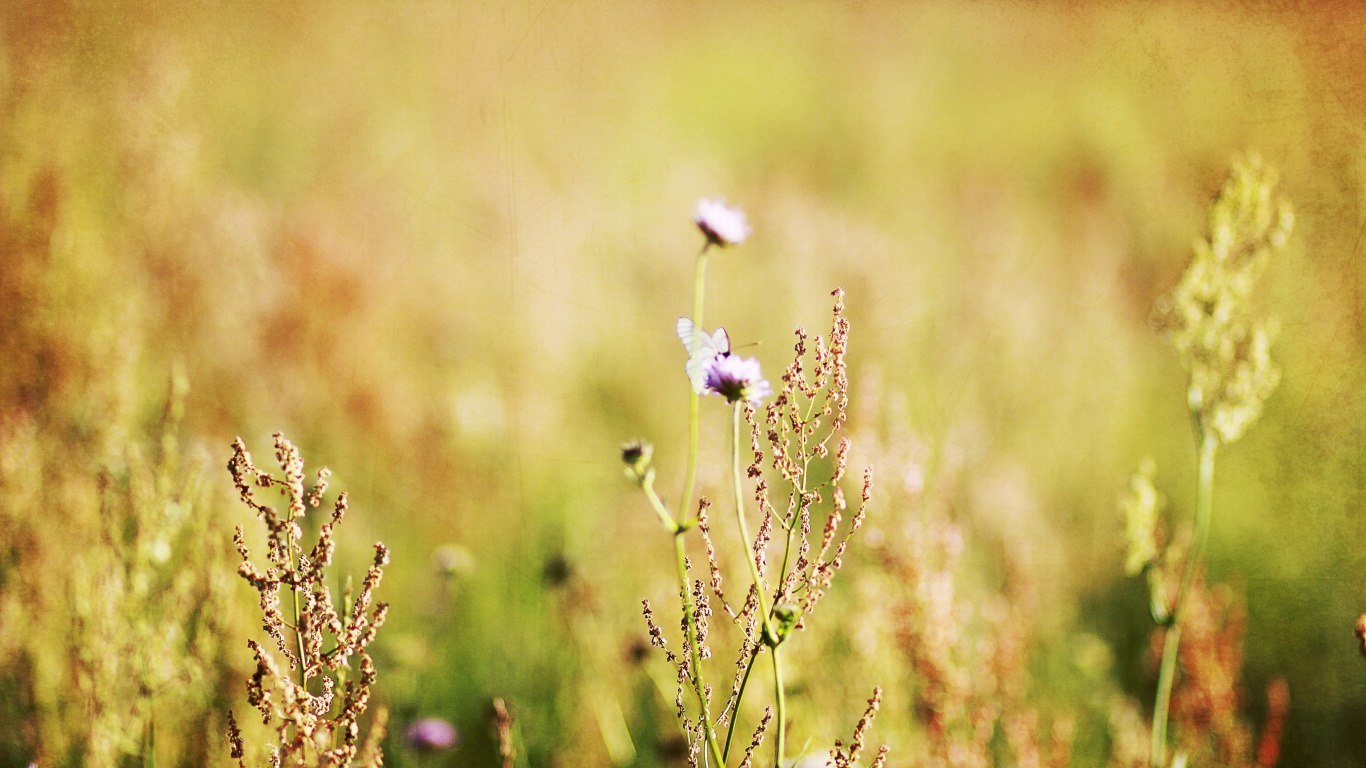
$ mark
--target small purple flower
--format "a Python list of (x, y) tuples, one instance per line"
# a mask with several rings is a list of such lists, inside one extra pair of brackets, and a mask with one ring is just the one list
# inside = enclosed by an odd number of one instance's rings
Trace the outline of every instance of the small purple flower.
[(716, 355), (708, 361), (703, 368), (705, 392), (725, 396), (730, 404), (744, 399), (757, 404), (764, 398), (773, 394), (768, 381), (763, 379), (759, 362), (754, 358), (743, 358), (732, 354)]
[(704, 198), (699, 201), (693, 220), (706, 237), (709, 243), (721, 247), (740, 244), (752, 233), (747, 221), (745, 214), (739, 208), (726, 207), (724, 199), (713, 200)]
[(452, 724), (440, 718), (425, 718), (412, 724), (407, 731), (406, 738), (408, 745), (420, 753), (433, 753), (450, 749), (458, 741), (458, 732)]

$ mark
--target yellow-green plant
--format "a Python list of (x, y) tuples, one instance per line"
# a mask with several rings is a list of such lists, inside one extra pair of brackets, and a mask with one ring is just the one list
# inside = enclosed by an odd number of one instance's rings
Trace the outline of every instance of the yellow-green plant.
[(1237, 161), (1208, 214), (1208, 238), (1195, 242), (1194, 257), (1171, 295), (1160, 302), (1154, 318), (1164, 328), (1189, 375), (1187, 403), (1193, 422), (1199, 457), (1194, 533), (1174, 594), (1164, 594), (1164, 559), (1155, 545), (1152, 532), (1157, 521), (1158, 497), (1152, 484), (1153, 466), (1147, 464), (1134, 478), (1123, 505), (1128, 521), (1129, 558), (1126, 567), (1131, 573), (1146, 572), (1150, 581), (1152, 618), (1165, 632), (1153, 718), (1150, 763), (1155, 768), (1167, 765), (1167, 729), (1184, 615), (1205, 556), (1212, 518), (1215, 462), (1219, 448), (1237, 441), (1258, 419), (1281, 374), (1269, 355), (1276, 328), (1275, 320), (1259, 315), (1253, 301), (1253, 292), (1270, 256), (1284, 247), (1293, 225), (1292, 207), (1277, 192), (1278, 175), (1255, 155)]
[[(11, 758), (42, 765), (135, 763), (153, 766), (158, 755), (179, 757), (178, 764), (200, 764), (209, 759), (203, 733), (218, 731), (214, 708), (225, 638), (237, 622), (223, 569), (227, 554), (211, 537), (216, 505), (200, 461), (183, 451), (177, 435), (188, 383), (178, 369), (173, 376), (158, 441), (130, 435), (128, 414), (108, 425), (107, 440), (89, 442), (42, 429), (40, 419), (17, 412), (0, 421), (0, 527), (7, 539), (0, 561), (0, 651), (0, 750), (19, 746), (22, 758), (1, 750), (0, 762)], [(59, 422), (49, 413), (48, 427)]]

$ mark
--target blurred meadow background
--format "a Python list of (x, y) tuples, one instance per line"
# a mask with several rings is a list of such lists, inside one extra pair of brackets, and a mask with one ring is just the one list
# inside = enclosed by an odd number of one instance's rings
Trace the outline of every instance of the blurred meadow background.
[[(854, 464), (878, 467), (868, 526), (794, 653), (789, 754), (822, 753), (856, 721), (874, 684), (885, 688), (872, 740), (892, 746), (890, 765), (928, 765), (909, 575), (919, 525), (950, 526), (965, 544), (953, 572), (962, 617), (1003, 615), (1020, 640), (1016, 688), (981, 694), (1029, 701), (1042, 740), (1070, 735), (1070, 765), (1118, 765), (1125, 712), (1150, 709), (1156, 677), (1143, 583), (1125, 576), (1118, 497), (1135, 465), (1150, 455), (1175, 522), (1191, 517), (1196, 457), (1180, 362), (1149, 321), (1154, 303), (1178, 281), (1232, 159), (1251, 150), (1278, 169), (1297, 216), (1294, 234), (1266, 271), (1257, 301), (1281, 322), (1273, 354), (1284, 374), (1257, 427), (1221, 455), (1208, 572), (1244, 617), (1239, 715), (1260, 735), (1273, 679), (1289, 682), (1281, 765), (1355, 766), (1366, 751), (1366, 669), (1351, 632), (1366, 603), (1366, 322), (1362, 317), (1366, 210), (1366, 15), (1349, 4), (1056, 3), (166, 2), (7, 0), (0, 20), (0, 765), (120, 764), (154, 724), (162, 765), (228, 764), (224, 712), (252, 720), (245, 699), (256, 596), (234, 573), (233, 525), (253, 525), (224, 468), (237, 434), (268, 464), (271, 432), (283, 431), (352, 498), (336, 557), (342, 572), (363, 574), (378, 538), (394, 553), (378, 597), (393, 604), (377, 643), (375, 701), (391, 710), (388, 765), (417, 766), (403, 729), (423, 716), (453, 721), (461, 744), (426, 765), (498, 765), (490, 700), (511, 703), (521, 765), (681, 765), (670, 670), (642, 648), (641, 597), (667, 606), (675, 591), (668, 536), (620, 468), (619, 445), (633, 436), (653, 440), (661, 494), (677, 498), (686, 457), (688, 384), (673, 322), (691, 308), (693, 259), (703, 240), (690, 219), (697, 198), (721, 196), (748, 212), (753, 238), (710, 259), (707, 326), (724, 325), (776, 382), (797, 326), (826, 331), (833, 288), (847, 291)], [(700, 489), (726, 509), (726, 408), (704, 398)], [(736, 551), (732, 527), (717, 521), (718, 538)]]

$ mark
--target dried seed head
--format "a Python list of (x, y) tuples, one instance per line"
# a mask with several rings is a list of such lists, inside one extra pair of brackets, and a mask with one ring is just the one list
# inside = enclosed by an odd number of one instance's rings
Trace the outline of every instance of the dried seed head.
[[(387, 616), (387, 605), (372, 603), (390, 552), (381, 542), (375, 545), (375, 557), (347, 614), (340, 615), (323, 580), (335, 552), (334, 527), (340, 523), (348, 506), (345, 494), (338, 495), (330, 521), (320, 526), (318, 541), (306, 551), (302, 543), (303, 531), (298, 522), (307, 507), (319, 506), (330, 474), (325, 468), (317, 473), (318, 482), (305, 494), (303, 460), (297, 448), (281, 434), (275, 434), (276, 457), (283, 473), (279, 478), (255, 467), (240, 438), (234, 443), (229, 469), (243, 501), (267, 527), (267, 566), (264, 571), (253, 563), (240, 526), (234, 534), (234, 544), (242, 559), (237, 572), (259, 592), (264, 631), (276, 642), (274, 654), (252, 639), (247, 642), (256, 657), (256, 670), (247, 684), (248, 701), (262, 713), (264, 723), (274, 728), (278, 742), (268, 746), (269, 765), (302, 764), (306, 755), (318, 757), (321, 765), (350, 766), (360, 752), (358, 721), (366, 711), (377, 674), (372, 660), (365, 651)], [(384, 728), (383, 712), (375, 717), (361, 765), (377, 766), (383, 762), (378, 747)], [(277, 488), (287, 499), (286, 515), (254, 500), (253, 488)], [(340, 707), (335, 706), (338, 684), (331, 673), (350, 664), (351, 657), (359, 655), (359, 675), (345, 682)], [(282, 590), (291, 590), (296, 610), (296, 621), (287, 624), (280, 607)], [(246, 749), (233, 722), (229, 741), (233, 756), (240, 760)], [(299, 675), (283, 673), (275, 652)]]

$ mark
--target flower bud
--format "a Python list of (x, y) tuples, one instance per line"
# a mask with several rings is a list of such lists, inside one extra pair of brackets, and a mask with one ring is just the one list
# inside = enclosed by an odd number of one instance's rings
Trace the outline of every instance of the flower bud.
[(643, 482), (654, 472), (650, 465), (653, 447), (650, 443), (637, 440), (633, 440), (622, 445), (621, 452), (621, 458), (626, 467), (626, 475), (637, 482)]

